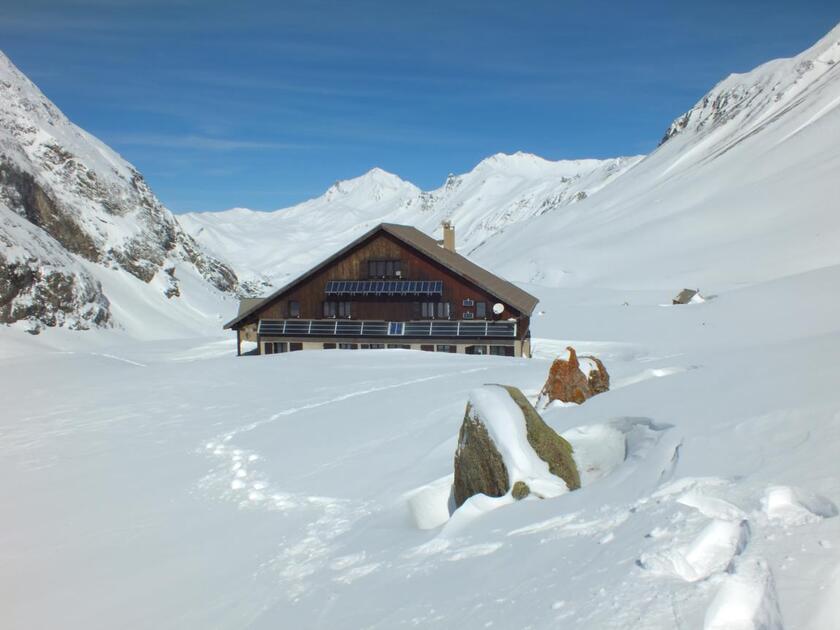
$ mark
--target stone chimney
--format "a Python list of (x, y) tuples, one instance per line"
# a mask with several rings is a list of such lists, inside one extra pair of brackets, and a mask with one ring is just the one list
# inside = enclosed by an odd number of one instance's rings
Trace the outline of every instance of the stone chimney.
[(455, 228), (451, 221), (447, 220), (442, 222), (443, 232), (443, 240), (442, 244), (444, 249), (454, 252), (456, 251), (455, 246)]

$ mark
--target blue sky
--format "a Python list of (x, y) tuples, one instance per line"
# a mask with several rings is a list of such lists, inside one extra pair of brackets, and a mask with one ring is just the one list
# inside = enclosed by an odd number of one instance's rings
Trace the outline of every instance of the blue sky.
[(238, 206), (273, 210), (319, 194), (336, 180), (354, 177), (377, 165), (427, 189), (438, 187), (449, 172), (464, 172), (494, 152), (530, 151), (551, 159), (616, 156), (650, 152), (669, 123), (729, 72), (744, 71), (774, 57), (789, 56), (807, 48), (840, 21), (840, 4), (833, 1), (654, 2), (554, 1), (346, 1), (256, 2), (93, 0), (4, 0), (0, 18), (0, 48), (76, 123), (102, 139), (139, 168), (163, 202), (174, 211), (215, 210)]

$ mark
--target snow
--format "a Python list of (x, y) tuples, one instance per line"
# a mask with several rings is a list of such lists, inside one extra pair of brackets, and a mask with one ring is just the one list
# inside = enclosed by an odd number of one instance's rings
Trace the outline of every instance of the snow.
[[(534, 322), (534, 359), (401, 351), (305, 352), (236, 359), (233, 340), (209, 325), (222, 309), (235, 306), (200, 291), (172, 304), (154, 301), (132, 286), (107, 287), (129, 332), (48, 330), (34, 338), (17, 326), (0, 329), (0, 499), (3, 510), (0, 586), (4, 628), (398, 628), (402, 627), (835, 629), (840, 611), (840, 476), (840, 389), (836, 388), (840, 335), (837, 131), (839, 127), (836, 30), (810, 51), (724, 80), (662, 147), (581, 200), (538, 213), (545, 191), (571, 191), (590, 174), (603, 185), (598, 165), (568, 165), (580, 178), (564, 183), (544, 173), (555, 167), (528, 156), (494, 156), (465, 176), (453, 177), (428, 204), (424, 230), (455, 210), (445, 199), (464, 201), (458, 241), (480, 261), (520, 281), (541, 300)], [(574, 445), (583, 487), (544, 500), (474, 497), (450, 516), (448, 490), (466, 401), (487, 405), (513, 463), (533, 475), (533, 463), (518, 434), (507, 432), (512, 413), (485, 383), (510, 383), (534, 400), (555, 357), (569, 344), (604, 361), (614, 388), (577, 406), (552, 405), (542, 412), (546, 422)], [(295, 218), (288, 239), (264, 234), (282, 224), (282, 213), (221, 215), (218, 229), (202, 214), (208, 239), (223, 233), (226, 222), (255, 237), (255, 250), (275, 239), (277, 256), (252, 272), (275, 283), (379, 218), (415, 207), (428, 197), (376, 171), (364, 182), (343, 184)], [(370, 204), (329, 233), (322, 231), (341, 199), (378, 190)], [(659, 307), (684, 286), (702, 287), (707, 301), (684, 308)], [(507, 221), (505, 199), (526, 201)], [(514, 193), (479, 199), (496, 186)], [(67, 268), (83, 274), (86, 265), (68, 258)], [(541, 178), (546, 189), (521, 197)], [(480, 204), (494, 221), (481, 225)]]
[[(441, 221), (452, 220), (456, 228), (456, 244), (460, 252), (468, 252), (511, 225), (542, 214), (552, 213), (577, 202), (579, 193), (592, 194), (614, 181), (642, 157), (601, 160), (570, 160), (550, 161), (531, 154), (519, 152), (511, 155), (497, 154), (482, 161), (469, 173), (450, 176), (439, 189), (424, 191), (392, 174), (375, 169), (357, 178), (337, 183), (321, 196), (292, 207), (269, 212), (260, 212), (239, 208), (223, 212), (183, 214), (178, 217), (180, 223), (199, 243), (235, 268), (243, 280), (262, 285), (266, 294), (270, 286), (278, 287), (381, 222), (410, 224), (440, 239)], [(241, 242), (249, 242), (249, 248), (241, 248)]]
[[(831, 508), (840, 498), (834, 455), (840, 447), (840, 400), (832, 360), (840, 350), (840, 304), (819, 298), (840, 280), (840, 267), (723, 293), (695, 309), (659, 309), (657, 295), (635, 294), (627, 308), (603, 290), (542, 289), (546, 310), (535, 333), (557, 346), (556, 331), (595, 349), (620, 387), (574, 407), (551, 407), (544, 420), (571, 441), (582, 470), (583, 487), (550, 499), (520, 501), (477, 497), (448, 519), (449, 484), (464, 406), (485, 391), (498, 419), (510, 417), (484, 382), (510, 383), (533, 397), (545, 378), (551, 358), (519, 359), (400, 351), (308, 352), (236, 359), (232, 340), (102, 341), (103, 348), (89, 348), (75, 336), (49, 331), (36, 337), (6, 329), (3, 339), (26, 353), (0, 360), (0, 393), (8, 403), (1, 422), (0, 476), (15, 481), (0, 488), (6, 517), (2, 547), (8, 569), (0, 579), (7, 627), (329, 627), (344, 628), (416, 625), (523, 627), (634, 627), (718, 627), (781, 615), (786, 627), (805, 626), (815, 614), (831, 619), (834, 574), (840, 563), (840, 522)], [(808, 519), (785, 518), (787, 504), (814, 510)], [(752, 326), (771, 314), (760, 296), (776, 306), (770, 321)], [(666, 368), (661, 377), (638, 379), (637, 375)], [(803, 589), (803, 580), (828, 587)], [(95, 614), (86, 602), (99, 601)]]

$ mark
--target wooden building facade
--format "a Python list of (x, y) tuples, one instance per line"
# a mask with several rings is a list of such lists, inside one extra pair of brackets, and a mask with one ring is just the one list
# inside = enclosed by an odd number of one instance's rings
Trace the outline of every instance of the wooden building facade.
[(413, 227), (391, 224), (381, 224), (281, 289), (263, 299), (242, 300), (239, 315), (224, 327), (236, 330), (239, 352), (243, 340), (256, 341), (259, 355), (307, 349), (375, 349), (400, 348), (432, 351), (525, 356), (530, 354), (530, 317), (538, 300), (514, 285), (479, 267), (454, 251), (454, 229), (446, 224), (443, 245)]

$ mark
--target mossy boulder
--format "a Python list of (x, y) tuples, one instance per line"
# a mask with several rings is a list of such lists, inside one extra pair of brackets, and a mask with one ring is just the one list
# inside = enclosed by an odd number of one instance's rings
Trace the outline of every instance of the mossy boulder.
[(580, 477), (573, 455), (573, 448), (571, 444), (547, 425), (540, 415), (518, 388), (509, 386), (505, 386), (512, 399), (522, 411), (526, 426), (528, 442), (540, 458), (548, 464), (549, 470), (552, 474), (564, 480), (569, 490), (575, 490), (580, 488)]
[(458, 508), (472, 495), (482, 493), (492, 497), (504, 496), (510, 488), (510, 484), (507, 469), (501, 455), (481, 418), (473, 413), (472, 406), (468, 403), (459, 434), (458, 448), (455, 455), (454, 468), (453, 497)]
[[(534, 486), (552, 486), (562, 488), (554, 494), (565, 491), (562, 481), (570, 491), (580, 488), (580, 480), (571, 445), (546, 424), (519, 389), (508, 386), (488, 385), (472, 393), (471, 398), (483, 393), (484, 407), (480, 409), (468, 402), (460, 433), (454, 464), (453, 497), (457, 508), (476, 493), (498, 498), (512, 491), (514, 498), (521, 499), (531, 494), (543, 496)], [(549, 474), (537, 463), (531, 471), (521, 469), (524, 461), (526, 467), (536, 460), (535, 455), (548, 465)], [(494, 434), (507, 436), (508, 442), (501, 444), (495, 443)], [(505, 456), (518, 463), (510, 468), (505, 460)], [(524, 434), (528, 440), (517, 440), (515, 436)], [(510, 423), (522, 423), (511, 427)]]

